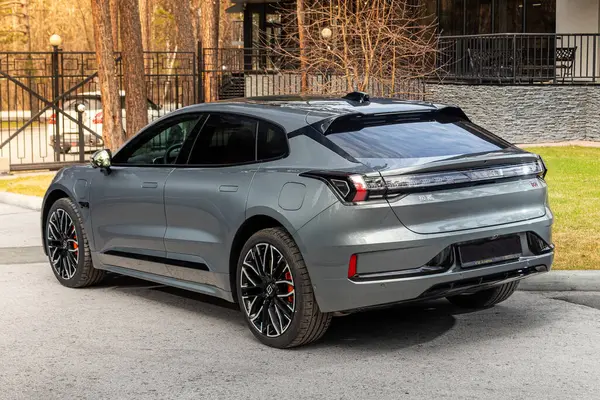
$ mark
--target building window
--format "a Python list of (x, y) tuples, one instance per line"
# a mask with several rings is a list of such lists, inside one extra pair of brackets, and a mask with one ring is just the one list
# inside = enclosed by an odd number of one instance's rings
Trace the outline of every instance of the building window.
[(466, 0), (466, 34), (487, 34), (492, 33), (492, 0)]
[(464, 11), (465, 0), (439, 0), (439, 26), (440, 32), (444, 35), (460, 35), (464, 34), (464, 24), (465, 20)]
[(556, 0), (528, 0), (526, 3), (526, 8), (525, 13), (526, 19), (525, 26), (526, 28), (525, 32), (530, 33), (555, 33), (556, 29)]
[[(499, 33), (555, 33), (556, 15), (556, 0), (438, 0), (438, 10), (439, 30), (442, 35), (465, 35)], [(425, 0), (430, 9), (430, 0)]]

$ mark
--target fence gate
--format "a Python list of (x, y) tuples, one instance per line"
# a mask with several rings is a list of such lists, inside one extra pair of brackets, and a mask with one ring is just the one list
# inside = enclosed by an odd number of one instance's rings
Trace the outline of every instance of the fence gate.
[[(102, 120), (100, 88), (98, 83), (96, 58), (93, 52), (57, 52), (10, 52), (0, 53), (0, 157), (8, 158), (11, 170), (55, 169), (68, 164), (85, 162), (93, 151), (102, 148)], [(148, 115), (150, 120), (157, 118), (172, 110), (198, 102), (197, 66), (195, 53), (145, 52), (145, 76), (148, 99)], [(123, 87), (120, 58), (117, 54), (117, 66), (119, 85)], [(125, 92), (121, 90), (121, 103), (123, 108)], [(84, 104), (85, 109), (77, 107)]]

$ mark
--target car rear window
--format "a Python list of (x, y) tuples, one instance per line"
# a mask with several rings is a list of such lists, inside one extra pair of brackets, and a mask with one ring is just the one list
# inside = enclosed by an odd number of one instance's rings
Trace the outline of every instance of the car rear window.
[(411, 121), (388, 124), (366, 126), (328, 134), (327, 138), (355, 158), (413, 158), (436, 157), (491, 152), (507, 148), (509, 144), (471, 123), (463, 120), (457, 120), (450, 122), (430, 121)]

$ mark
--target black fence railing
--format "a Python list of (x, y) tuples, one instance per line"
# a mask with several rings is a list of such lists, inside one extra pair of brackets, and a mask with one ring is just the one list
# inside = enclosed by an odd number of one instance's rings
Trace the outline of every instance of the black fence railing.
[[(83, 161), (89, 153), (102, 147), (102, 108), (95, 53), (89, 52), (66, 52), (57, 50), (50, 52), (0, 52), (0, 157), (8, 158), (12, 170), (44, 168)], [(144, 52), (145, 79), (148, 99), (148, 116), (151, 121), (170, 111), (199, 101), (197, 54), (191, 52)], [(120, 55), (117, 54), (116, 63), (119, 85), (124, 88)], [(77, 104), (83, 104), (86, 108), (82, 116), (77, 110)], [(121, 91), (121, 101), (127, 94)]]
[[(239, 48), (203, 48), (201, 60), (201, 80), (203, 84), (203, 99), (207, 101), (229, 99), (239, 97), (247, 97), (296, 94), (303, 92), (310, 94), (343, 94), (360, 88), (373, 95), (415, 100), (424, 100), (424, 80), (419, 78), (407, 78), (400, 73), (394, 81), (388, 77), (373, 76), (368, 79), (345, 76), (341, 71), (327, 68), (322, 65), (310, 68), (303, 72), (300, 64), (299, 49)], [(302, 86), (305, 78), (305, 87)]]
[(492, 34), (490, 35), (444, 36), (439, 37), (439, 51), (437, 63), (438, 70), (435, 80), (452, 83), (457, 82), (487, 84), (600, 84), (600, 34)]

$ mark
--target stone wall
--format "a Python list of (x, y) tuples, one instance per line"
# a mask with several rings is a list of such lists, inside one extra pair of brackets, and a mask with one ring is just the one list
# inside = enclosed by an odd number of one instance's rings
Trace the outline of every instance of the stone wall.
[(427, 100), (460, 106), (473, 121), (494, 133), (514, 143), (534, 143), (573, 140), (591, 140), (600, 141), (600, 86), (500, 86), (435, 84), (426, 86)]

